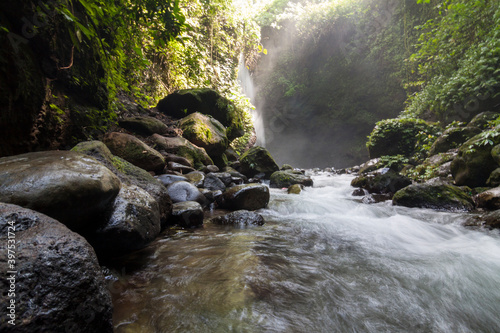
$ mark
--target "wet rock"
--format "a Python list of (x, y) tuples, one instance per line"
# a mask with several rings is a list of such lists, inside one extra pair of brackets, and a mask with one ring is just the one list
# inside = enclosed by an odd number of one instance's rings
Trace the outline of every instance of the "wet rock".
[(366, 190), (370, 193), (385, 194), (393, 194), (405, 187), (411, 184), (412, 182), (409, 178), (401, 175), (394, 171), (387, 168), (385, 168), (366, 174), (362, 175), (352, 180), (351, 186), (355, 187), (359, 187)]
[(227, 136), (230, 142), (244, 134), (243, 125), (237, 109), (234, 103), (223, 97), (215, 90), (207, 88), (192, 89), (178, 90), (159, 101), (157, 108), (160, 112), (178, 119), (195, 112), (199, 112), (206, 115), (209, 115), (221, 122), (227, 129)]
[[(245, 182), (243, 178), (237, 177), (231, 177), (231, 182), (228, 187), (232, 187), (231, 186), (244, 184), (244, 182)], [(233, 185), (230, 184), (235, 184)]]
[(182, 181), (189, 181), (187, 177), (178, 175), (163, 174), (156, 177), (164, 186), (167, 186), (175, 182)]
[(369, 192), (361, 188), (359, 188), (355, 189), (352, 193), (352, 196), (364, 196), (369, 194)]
[(161, 121), (157, 119), (152, 117), (140, 116), (130, 117), (119, 121), (119, 125), (123, 128), (131, 132), (142, 135), (147, 136), (154, 134), (165, 134), (169, 132), (168, 126)]
[(313, 180), (309, 177), (304, 175), (300, 172), (292, 170), (287, 170), (285, 171), (277, 171), (272, 174), (270, 178), (270, 186), (274, 188), (282, 188), (289, 187), (295, 184), (300, 184), (306, 186), (313, 186)]
[(228, 147), (229, 142), (226, 133), (226, 129), (219, 121), (212, 117), (204, 115), (198, 112), (195, 112), (183, 118), (179, 121), (178, 125), (183, 131), (183, 137), (184, 137), (194, 144), (205, 149), (208, 154), (213, 158), (222, 155)]
[(160, 211), (160, 218), (163, 226), (165, 226), (167, 220), (170, 215), (172, 207), (172, 203), (168, 194), (166, 187), (160, 182), (143, 169), (136, 166), (112, 154), (106, 146), (101, 141), (89, 141), (82, 142), (75, 146), (72, 150), (90, 156), (94, 158), (104, 165), (110, 170), (125, 184), (138, 186), (150, 194), (158, 203)]
[(203, 187), (203, 185), (205, 178), (205, 173), (198, 171), (194, 171), (185, 175), (188, 181), (197, 187)]
[(145, 170), (158, 172), (162, 171), (165, 165), (165, 159), (159, 152), (148, 146), (137, 138), (131, 135), (123, 133), (114, 132), (106, 135), (106, 136), (103, 140), (104, 144), (108, 147), (111, 153)]
[(268, 186), (253, 183), (253, 184), (238, 185), (230, 188), (223, 193), (222, 202), (223, 206), (233, 210), (237, 210), (241, 209), (248, 210), (255, 210), (267, 207), (270, 197)]
[(250, 177), (255, 177), (257, 174), (262, 173), (268, 178), (273, 172), (280, 170), (278, 166), (270, 154), (265, 148), (256, 146), (250, 149), (241, 155), (240, 159), (241, 167), (241, 171), (245, 176)]
[[(206, 175), (206, 176), (203, 183), (203, 187), (208, 190), (213, 191), (219, 190), (224, 191), (226, 188), (226, 186), (222, 180), (213, 173), (210, 173)], [(228, 173), (229, 177), (231, 176)]]
[(252, 225), (257, 225), (259, 226), (265, 224), (264, 218), (260, 214), (246, 210), (238, 210), (222, 216), (216, 217), (211, 220), (212, 223), (223, 225), (247, 226)]
[(181, 164), (189, 167), (193, 167), (192, 163), (187, 159), (183, 157), (174, 154), (170, 154), (163, 151), (162, 155), (164, 156), (167, 163), (169, 162), (173, 162)]
[[(451, 165), (451, 171), (457, 185), (466, 185), (472, 187), (477, 187), (484, 186), (489, 176), (498, 166), (491, 154), (493, 146), (488, 144), (483, 144), (484, 138), (482, 134), (480, 134), (465, 142), (459, 150), (458, 155), (453, 161)], [(491, 136), (490, 140), (496, 145), (500, 143), (500, 135), (496, 136)]]
[(4, 295), (0, 300), (0, 306), (3, 310), (0, 328), (1, 332), (83, 332), (83, 327), (85, 332), (113, 332), (112, 319), (112, 301), (94, 251), (83, 237), (69, 230), (66, 226), (47, 216), (15, 205), (0, 203), (0, 239), (3, 244), (7, 244), (7, 232), (12, 223), (16, 229), (16, 264), (15, 287), (16, 313), (15, 326), (8, 324), (7, 308), (9, 304), (5, 292), (9, 290), (10, 282), (6, 273), (9, 269), (6, 249), (0, 251), (0, 268), (4, 275), (0, 282)]
[(290, 194), (300, 194), (304, 188), (304, 185), (300, 184), (294, 184), (290, 186), (289, 186), (287, 190), (287, 193)]
[(233, 177), (240, 178), (244, 180), (245, 181), (249, 180), (248, 179), (247, 177), (233, 168), (228, 166), (223, 169), (223, 172), (228, 173)]
[(170, 184), (167, 188), (168, 192), (173, 203), (183, 202), (188, 201), (195, 201), (203, 205), (207, 205), (207, 200), (199, 191), (197, 187), (192, 184), (188, 182), (181, 181)]
[(123, 185), (113, 205), (109, 220), (95, 231), (89, 238), (96, 251), (105, 256), (109, 256), (125, 254), (135, 250), (143, 248), (157, 237), (161, 230), (160, 214), (157, 201), (144, 190), (134, 185)]
[(438, 184), (434, 185), (430, 184), (415, 184), (404, 188), (396, 193), (393, 198), (393, 204), (400, 206), (426, 208), (449, 211), (469, 211), (474, 209), (474, 204), (471, 198), (459, 188), (455, 186), (444, 184)]
[(380, 168), (381, 167), (379, 158), (375, 158), (366, 162), (359, 167), (359, 173), (362, 174), (372, 172)]
[(71, 229), (79, 232), (93, 228), (100, 221), (99, 217), (107, 210), (120, 190), (121, 182), (110, 170), (92, 158), (78, 153), (65, 151), (48, 151), (44, 152), (29, 153), (15, 156), (0, 158), (0, 202), (15, 204), (41, 212), (54, 218), (65, 224)]
[(221, 170), (215, 165), (207, 165), (203, 170), (203, 172), (208, 173), (212, 172), (216, 173), (214, 172), (218, 172)]
[(484, 221), (484, 225), (489, 228), (492, 229), (496, 228), (500, 228), (500, 210), (495, 211), (484, 214), (480, 217), (480, 220)]
[(173, 162), (168, 162), (167, 167), (170, 170), (176, 171), (182, 173), (182, 174), (187, 173), (191, 173), (189, 172), (195, 171), (193, 168), (179, 163)]
[(212, 160), (206, 152), (205, 149), (196, 146), (183, 137), (165, 137), (157, 134), (153, 134), (150, 138), (152, 142), (156, 145), (157, 149), (164, 150), (168, 153), (178, 155), (185, 158), (196, 168), (203, 167), (206, 165), (214, 164)]
[(184, 228), (189, 228), (201, 226), (203, 224), (204, 214), (203, 210), (201, 206), (198, 202), (190, 201), (186, 201), (184, 202), (174, 203), (172, 213), (172, 223), (178, 225)]
[(458, 147), (468, 140), (481, 132), (479, 128), (472, 126), (468, 126), (466, 127), (453, 127), (446, 130), (443, 133), (440, 137), (438, 137), (431, 147), (429, 151), (429, 155), (433, 155), (446, 152), (450, 150)]
[(495, 210), (500, 209), (500, 187), (496, 187), (496, 188), (491, 189), (478, 194), (474, 197), (474, 201), (475, 201), (478, 208), (485, 208), (491, 210)]
[(206, 197), (208, 201), (213, 202), (217, 201), (222, 195), (224, 193), (220, 190), (211, 191), (206, 189), (200, 189), (200, 192)]
[(209, 176), (213, 176), (218, 178), (223, 182), (225, 186), (229, 186), (231, 184), (232, 180), (232, 176), (230, 173), (226, 172), (219, 172), (215, 173), (210, 173), (206, 175)]

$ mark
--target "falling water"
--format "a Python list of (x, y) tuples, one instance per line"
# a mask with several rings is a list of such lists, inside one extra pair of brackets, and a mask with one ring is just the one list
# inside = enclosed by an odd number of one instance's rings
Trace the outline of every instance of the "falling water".
[[(243, 93), (250, 99), (251, 103), (255, 105), (255, 91), (252, 78), (249, 69), (246, 67), (243, 53), (240, 57), (238, 71), (238, 80), (242, 88)], [(252, 115), (257, 138), (256, 145), (264, 147), (266, 143), (265, 136), (264, 124), (262, 115), (259, 110), (255, 109)]]
[(114, 320), (116, 333), (189, 332), (197, 333), (226, 332), (313, 332), (317, 333), (346, 332), (500, 332), (500, 237), (498, 232), (465, 229), (461, 224), (468, 215), (391, 206), (390, 202), (368, 205), (351, 196), (350, 176), (334, 176), (319, 174), (314, 177), (316, 187), (308, 188), (299, 195), (290, 195), (278, 189), (272, 189), (269, 208), (260, 211), (267, 223), (263, 226), (245, 229), (214, 225), (207, 222), (203, 228), (181, 232), (158, 240), (142, 251), (127, 259), (110, 280), (115, 309)]

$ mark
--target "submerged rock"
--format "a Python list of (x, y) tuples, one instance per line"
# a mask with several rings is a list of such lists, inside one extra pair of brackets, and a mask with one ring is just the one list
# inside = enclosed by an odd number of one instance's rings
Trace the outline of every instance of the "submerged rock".
[(271, 176), (271, 174), (279, 170), (278, 166), (271, 155), (265, 148), (256, 146), (250, 149), (240, 156), (240, 160), (241, 166), (241, 171), (245, 176), (249, 177), (253, 177), (259, 173), (263, 173), (267, 177)]
[(137, 138), (131, 135), (123, 133), (114, 132), (106, 135), (103, 141), (109, 149), (111, 153), (122, 158), (127, 161), (145, 170), (159, 172), (165, 167), (165, 159), (159, 152), (148, 146)]
[(287, 193), (290, 194), (300, 194), (304, 188), (304, 185), (300, 184), (294, 184), (289, 187), (288, 186)]
[(500, 187), (496, 187), (496, 188), (491, 189), (478, 194), (474, 197), (474, 201), (475, 201), (478, 208), (485, 208), (491, 210), (495, 210), (500, 209)]
[(120, 190), (121, 182), (110, 170), (92, 158), (78, 153), (65, 151), (48, 151), (29, 153), (15, 156), (0, 158), (0, 202), (15, 204), (41, 212), (54, 218), (68, 226), (71, 230), (80, 231), (94, 228), (100, 221), (99, 216), (103, 214), (112, 203)]
[(98, 228), (90, 237), (91, 242), (98, 253), (108, 256), (124, 254), (128, 253), (134, 250), (141, 249), (155, 239), (161, 231), (161, 226), (159, 209), (157, 201), (144, 190), (134, 185), (123, 185), (112, 207), (110, 217), (106, 223)]
[(246, 184), (234, 186), (228, 189), (223, 193), (222, 200), (223, 200), (222, 205), (230, 209), (237, 210), (243, 209), (246, 210), (255, 210), (267, 207), (270, 197), (269, 189), (266, 185), (255, 184)]
[(190, 201), (186, 201), (173, 204), (172, 217), (172, 223), (180, 226), (185, 228), (189, 228), (201, 226), (203, 224), (204, 214), (203, 209), (198, 202)]
[(474, 204), (471, 198), (458, 187), (446, 184), (441, 184), (416, 184), (406, 187), (395, 193), (393, 200), (394, 205), (410, 207), (427, 208), (438, 210), (455, 211), (469, 211), (474, 209)]
[(484, 225), (490, 228), (491, 229), (496, 228), (500, 228), (500, 210), (495, 211), (484, 214), (480, 217), (480, 220), (484, 221)]
[(212, 223), (223, 225), (247, 226), (252, 225), (262, 225), (265, 223), (264, 219), (260, 214), (253, 212), (245, 210), (238, 210), (222, 216), (216, 217), (211, 220)]
[(285, 171), (277, 171), (272, 174), (270, 178), (270, 186), (274, 188), (279, 188), (290, 187), (291, 185), (298, 184), (305, 186), (313, 186), (313, 180), (309, 177), (304, 175), (300, 172), (291, 170), (287, 170)]
[[(7, 273), (9, 269), (7, 251), (2, 249), (0, 257), (0, 268), (4, 275), (0, 282), (4, 295), (0, 300), (0, 307), (4, 310), (0, 323), (0, 331), (5, 332), (18, 332), (22, 333), (41, 332), (113, 332), (112, 319), (112, 303), (110, 294), (94, 251), (83, 237), (69, 230), (66, 226), (47, 216), (15, 205), (0, 203), (0, 241), (6, 246), (9, 227), (15, 226), (16, 239), (15, 280), (7, 279), (12, 276)], [(15, 284), (16, 315), (15, 326), (8, 324), (7, 308), (10, 304), (6, 293), (14, 280)]]

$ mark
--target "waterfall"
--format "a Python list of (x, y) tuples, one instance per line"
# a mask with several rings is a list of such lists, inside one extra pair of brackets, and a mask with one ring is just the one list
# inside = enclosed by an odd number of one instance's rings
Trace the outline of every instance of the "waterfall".
[[(253, 105), (256, 105), (255, 96), (255, 91), (252, 78), (250, 72), (245, 64), (244, 56), (242, 53), (240, 56), (238, 71), (238, 80), (242, 89), (243, 94), (245, 94), (250, 100)], [(265, 136), (264, 124), (262, 115), (257, 108), (252, 112), (253, 123), (255, 128), (257, 140), (256, 145), (264, 147), (266, 143)]]

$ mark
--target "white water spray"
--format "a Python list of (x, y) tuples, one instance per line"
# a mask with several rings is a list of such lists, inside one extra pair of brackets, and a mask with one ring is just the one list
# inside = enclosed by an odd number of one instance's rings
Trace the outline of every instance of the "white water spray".
[[(255, 91), (252, 78), (250, 73), (248, 69), (245, 64), (244, 56), (241, 54), (239, 62), (238, 73), (238, 80), (242, 89), (243, 93), (249, 98), (251, 103), (255, 106)], [(264, 124), (262, 115), (257, 108), (252, 112), (252, 116), (257, 138), (256, 145), (264, 147), (266, 143), (265, 136)]]

